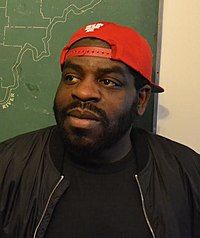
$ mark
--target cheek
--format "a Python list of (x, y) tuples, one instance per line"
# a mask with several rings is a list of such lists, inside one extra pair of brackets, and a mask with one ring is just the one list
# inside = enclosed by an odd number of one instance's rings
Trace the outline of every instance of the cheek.
[(67, 105), (70, 100), (70, 91), (65, 88), (61, 85), (58, 88), (57, 93), (56, 91), (55, 102), (58, 107), (62, 107), (66, 105)]
[(137, 100), (136, 93), (135, 95), (133, 91), (132, 93), (127, 94), (122, 96), (120, 95), (117, 96), (112, 98), (108, 104), (107, 102), (105, 109), (108, 115), (111, 120), (114, 120), (120, 117), (124, 114), (125, 114), (132, 109), (134, 102), (136, 105)]

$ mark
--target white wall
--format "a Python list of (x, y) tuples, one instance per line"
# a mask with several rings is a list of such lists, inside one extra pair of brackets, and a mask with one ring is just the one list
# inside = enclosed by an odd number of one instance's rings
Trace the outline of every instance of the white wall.
[(200, 0), (164, 0), (163, 25), (161, 56), (160, 79), (160, 85), (165, 88), (165, 92), (159, 95), (159, 102), (157, 128), (157, 133), (187, 145), (200, 153)]

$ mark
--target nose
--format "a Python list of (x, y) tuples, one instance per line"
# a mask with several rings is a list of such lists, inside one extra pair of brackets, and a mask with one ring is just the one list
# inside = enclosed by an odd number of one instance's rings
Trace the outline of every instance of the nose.
[(97, 102), (100, 100), (101, 96), (100, 90), (98, 86), (98, 84), (93, 77), (86, 77), (83, 79), (81, 79), (79, 83), (73, 88), (72, 93), (72, 97), (81, 101), (92, 101)]

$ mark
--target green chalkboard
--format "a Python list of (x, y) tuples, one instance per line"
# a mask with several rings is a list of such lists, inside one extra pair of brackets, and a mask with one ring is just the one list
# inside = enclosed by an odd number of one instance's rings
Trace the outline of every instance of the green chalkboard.
[[(73, 0), (1, 0), (0, 3), (0, 142), (15, 135), (30, 131), (50, 125), (55, 124), (52, 107), (55, 92), (61, 77), (59, 65), (59, 59), (60, 51), (67, 42), (70, 36), (80, 27), (94, 21), (112, 21), (132, 27), (139, 31), (149, 42), (153, 50), (154, 56), (154, 69), (156, 64), (159, 0)], [(153, 109), (154, 101), (152, 96), (148, 110), (143, 119), (136, 122), (136, 124), (149, 130), (153, 129)]]

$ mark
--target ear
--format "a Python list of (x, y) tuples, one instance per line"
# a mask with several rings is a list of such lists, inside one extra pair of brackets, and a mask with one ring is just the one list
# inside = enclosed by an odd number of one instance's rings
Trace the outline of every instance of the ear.
[(147, 84), (142, 87), (142, 88), (138, 90), (138, 99), (137, 112), (136, 112), (138, 116), (142, 116), (144, 113), (146, 109), (151, 93), (151, 87)]

